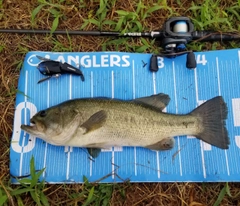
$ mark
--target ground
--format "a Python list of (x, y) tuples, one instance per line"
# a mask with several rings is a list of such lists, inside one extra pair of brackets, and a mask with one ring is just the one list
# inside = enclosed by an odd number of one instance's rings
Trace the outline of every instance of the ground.
[[(126, 205), (189, 205), (193, 206), (212, 205), (240, 205), (240, 183), (131, 183), (114, 184), (106, 185), (96, 184), (50, 185), (46, 184), (30, 188), (26, 186), (14, 186), (9, 183), (9, 150), (12, 132), (14, 109), (19, 74), (24, 57), (27, 52), (39, 50), (44, 51), (100, 51), (104, 50), (111, 51), (152, 52), (157, 53), (160, 49), (158, 43), (152, 40), (136, 38), (120, 39), (102, 37), (57, 35), (39, 35), (0, 33), (0, 83), (0, 166), (0, 205), (35, 205), (39, 204), (48, 205), (83, 205)], [(27, 1), (9, 0), (0, 0), (0, 28), (5, 29), (42, 29), (54, 31), (55, 29), (74, 30), (112, 30), (124, 32), (159, 30), (166, 19), (172, 16), (189, 16), (198, 30), (207, 29), (219, 31), (240, 31), (240, 1), (227, 0), (219, 1), (210, 0), (193, 2), (188, 0), (169, 1), (165, 0), (137, 0), (111, 1), (103, 0), (97, 1), (91, 0), (87, 1), (81, 0), (31, 0)], [(215, 43), (194, 43), (188, 46), (189, 49), (198, 50), (208, 50), (232, 48), (239, 48), (239, 42)]]

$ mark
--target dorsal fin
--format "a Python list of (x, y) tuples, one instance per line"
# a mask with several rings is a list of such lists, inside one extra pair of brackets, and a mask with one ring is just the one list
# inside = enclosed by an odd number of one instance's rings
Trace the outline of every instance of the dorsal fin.
[(146, 97), (139, 98), (132, 100), (132, 102), (137, 103), (138, 103), (149, 106), (161, 111), (167, 106), (170, 100), (170, 97), (166, 94), (162, 93), (158, 93), (160, 94), (153, 95)]

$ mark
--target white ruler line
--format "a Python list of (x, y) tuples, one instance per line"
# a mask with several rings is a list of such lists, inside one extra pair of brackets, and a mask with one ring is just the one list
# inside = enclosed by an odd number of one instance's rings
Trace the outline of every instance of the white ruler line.
[(72, 74), (70, 74), (69, 79), (70, 77), (69, 88), (69, 99), (72, 99)]
[(156, 73), (154, 72), (152, 72), (153, 76), (153, 93), (156, 94)]
[(175, 101), (176, 113), (178, 113), (178, 109), (177, 98), (176, 85), (175, 70), (175, 65), (173, 60), (172, 65), (173, 73), (174, 87), (174, 93)]
[[(203, 143), (200, 139), (201, 156), (202, 161), (202, 165), (203, 175), (205, 179), (206, 177), (206, 168), (204, 154), (203, 147), (204, 149)], [(196, 107), (199, 106), (199, 101), (198, 92), (198, 88), (197, 73), (197, 68), (194, 69), (195, 86), (196, 90), (195, 88), (196, 92), (196, 100), (197, 104)]]
[(240, 68), (240, 49), (238, 52), (239, 65)]
[[(90, 77), (90, 81), (91, 91), (91, 95), (90, 93), (92, 99), (93, 97), (93, 73), (91, 70)], [(88, 160), (90, 161), (90, 174), (88, 175), (92, 176), (92, 160)]]
[[(114, 152), (114, 148), (112, 148), (112, 179), (114, 179), (114, 172), (115, 166), (114, 162), (115, 162)], [(114, 98), (114, 71), (112, 71), (111, 74), (111, 80), (112, 88), (111, 86), (112, 90), (112, 98)]]
[[(159, 153), (160, 152), (156, 151), (156, 158), (157, 164), (158, 178), (160, 178), (160, 166), (159, 157)], [(152, 73), (153, 81), (153, 93), (156, 94), (156, 73), (154, 72)]]
[[(175, 64), (173, 60), (172, 64), (173, 72), (174, 88), (175, 104), (176, 110), (176, 114), (178, 114), (178, 109), (177, 98), (176, 85), (175, 70)], [(178, 155), (179, 159), (180, 175), (182, 176), (182, 169), (181, 156), (181, 152), (180, 143), (179, 136), (177, 137), (178, 141), (178, 151), (179, 151)]]
[(218, 57), (216, 57), (216, 66), (217, 72), (218, 86), (218, 95), (221, 95), (220, 80), (219, 69), (219, 64)]
[[(217, 71), (218, 85), (218, 89), (219, 97), (221, 95), (221, 91), (220, 86), (221, 85), (219, 71), (219, 61), (217, 56), (216, 59), (216, 67)], [(228, 161), (227, 150), (223, 151), (225, 152), (226, 166), (228, 175), (230, 175), (229, 165)]]
[[(48, 82), (47, 91), (47, 108), (51, 107), (50, 106), (50, 83), (49, 82), (51, 81), (46, 81)], [(47, 155), (47, 148), (48, 144), (46, 141), (45, 145), (44, 158), (44, 160), (43, 167), (46, 168), (46, 163)], [(46, 169), (45, 169), (43, 173), (43, 177), (45, 177), (46, 171)]]
[(93, 97), (93, 72), (91, 70), (90, 76), (90, 80), (91, 94), (90, 93), (91, 97), (92, 99)]
[(136, 95), (135, 90), (136, 92), (135, 87), (135, 67), (134, 63), (135, 63), (133, 59), (132, 63), (133, 67), (132, 65), (132, 71), (133, 77), (132, 81), (133, 79), (133, 86), (132, 84), (133, 88), (133, 99), (137, 98), (136, 97)]
[(196, 90), (195, 88), (196, 94), (196, 99), (197, 105), (196, 106), (197, 108), (199, 100), (198, 93), (198, 87), (197, 74), (197, 66), (194, 70), (195, 86)]
[[(72, 147), (68, 147), (67, 145), (67, 167), (66, 176), (66, 180), (70, 179), (69, 178), (70, 163), (70, 156), (72, 151)], [(69, 78), (69, 99), (72, 99), (72, 75), (70, 75)]]
[[(132, 83), (133, 90), (133, 99), (137, 98), (136, 97), (135, 88), (135, 63), (133, 59), (132, 64), (132, 70), (133, 80), (132, 78), (133, 84)], [(134, 147), (134, 166), (135, 176), (137, 176), (137, 158), (136, 151), (136, 147)]]
[[(26, 71), (25, 76), (25, 88), (24, 95), (25, 93), (24, 100), (25, 104), (24, 113), (24, 123), (26, 126), (27, 122), (27, 118), (26, 115), (27, 111), (26, 113), (27, 108), (26, 103), (27, 105), (27, 94), (28, 78), (28, 71)], [(22, 148), (20, 156), (19, 174), (19, 176), (22, 176), (22, 172), (23, 156), (23, 150), (25, 139), (26, 133), (24, 130), (22, 141), (22, 146), (21, 146)]]
[(114, 71), (111, 72), (111, 76), (112, 82), (111, 81), (112, 84), (112, 98), (114, 98)]

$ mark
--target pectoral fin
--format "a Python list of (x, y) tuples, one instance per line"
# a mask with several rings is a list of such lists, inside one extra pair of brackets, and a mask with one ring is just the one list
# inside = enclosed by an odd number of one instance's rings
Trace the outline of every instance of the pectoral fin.
[(86, 130), (85, 134), (89, 132), (93, 131), (103, 126), (106, 121), (107, 117), (107, 115), (105, 111), (103, 110), (100, 111), (94, 114), (85, 122), (80, 126), (86, 129)]
[(154, 144), (146, 146), (146, 148), (153, 150), (159, 151), (160, 150), (169, 150), (173, 148), (175, 143), (175, 141), (173, 137), (169, 137), (165, 138), (158, 142)]
[(98, 157), (98, 156), (101, 151), (101, 149), (97, 148), (87, 148), (89, 154), (94, 158)]
[(167, 106), (170, 100), (170, 97), (166, 94), (161, 93), (147, 97), (138, 98), (132, 101), (134, 102), (146, 105), (152, 107), (161, 111)]

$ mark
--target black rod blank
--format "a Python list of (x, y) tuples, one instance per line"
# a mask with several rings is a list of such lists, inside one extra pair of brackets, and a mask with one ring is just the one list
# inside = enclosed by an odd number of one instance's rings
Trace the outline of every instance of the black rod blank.
[[(156, 38), (160, 39), (169, 36), (163, 31), (141, 32), (134, 32), (124, 33), (109, 31), (89, 31), (59, 30), (55, 30), (52, 34), (66, 35), (71, 35), (92, 36), (98, 36), (119, 37), (139, 37)], [(239, 34), (235, 32), (218, 32), (210, 31), (212, 32), (206, 31), (194, 31), (191, 33), (192, 39), (191, 41), (202, 41), (200, 42), (209, 41), (223, 41), (240, 40), (240, 34)], [(44, 30), (38, 29), (34, 30), (28, 29), (0, 29), (0, 33), (7, 33), (28, 34), (51, 34), (51, 31), (49, 30)]]
[(164, 33), (159, 31), (153, 32), (133, 32), (125, 33), (121, 34), (120, 32), (106, 31), (86, 31), (60, 30), (56, 30), (53, 32), (49, 31), (51, 30), (47, 30), (35, 29), (37, 30), (31, 29), (0, 29), (0, 33), (9, 33), (28, 34), (51, 34), (72, 35), (93, 36), (102, 36), (127, 37), (150, 37), (154, 38), (158, 37)]

